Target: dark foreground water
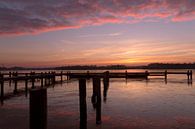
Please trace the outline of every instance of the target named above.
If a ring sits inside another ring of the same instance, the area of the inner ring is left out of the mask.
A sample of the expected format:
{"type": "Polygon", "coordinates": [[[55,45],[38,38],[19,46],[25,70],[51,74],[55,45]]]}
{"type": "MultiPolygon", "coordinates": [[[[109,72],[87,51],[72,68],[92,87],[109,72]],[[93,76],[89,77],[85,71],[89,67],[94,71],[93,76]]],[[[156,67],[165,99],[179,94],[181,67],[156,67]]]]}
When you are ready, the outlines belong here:
{"type": "MultiPolygon", "coordinates": [[[[147,82],[146,80],[118,79],[110,79],[108,90],[104,90],[103,81],[101,85],[102,97],[102,125],[96,125],[96,113],[91,102],[92,90],[92,80],[87,80],[87,125],[88,129],[195,129],[195,89],[194,84],[188,84],[187,77],[183,75],[177,76],[170,76],[169,75],[167,85],[163,79],[150,78],[147,82]],[[106,98],[104,98],[106,94],[106,98]]],[[[79,129],[80,120],[79,113],[79,95],[78,80],[71,80],[70,82],[56,85],[47,89],[48,95],[48,124],[47,122],[48,129],[79,129]]],[[[0,105],[0,129],[29,129],[29,98],[24,95],[5,100],[4,105],[0,105]]],[[[14,86],[7,88],[7,91],[11,90],[14,86]]]]}

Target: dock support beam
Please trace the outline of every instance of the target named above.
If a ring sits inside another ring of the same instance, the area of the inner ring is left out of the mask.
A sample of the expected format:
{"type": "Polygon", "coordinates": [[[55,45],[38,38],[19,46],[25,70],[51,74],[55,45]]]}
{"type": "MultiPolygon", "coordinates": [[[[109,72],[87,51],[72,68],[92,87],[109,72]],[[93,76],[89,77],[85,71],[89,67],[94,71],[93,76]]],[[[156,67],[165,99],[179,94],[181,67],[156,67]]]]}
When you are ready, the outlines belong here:
{"type": "Polygon", "coordinates": [[[96,124],[101,124],[101,83],[99,82],[101,82],[100,79],[101,78],[93,78],[93,89],[96,96],[96,124]]]}
{"type": "MultiPolygon", "coordinates": [[[[103,82],[104,86],[103,97],[104,95],[104,102],[106,102],[107,98],[107,93],[109,85],[109,71],[106,71],[104,74],[103,82]]],[[[126,70],[126,72],[127,72],[127,71],[126,70]]],[[[127,77],[127,76],[126,75],[126,77],[127,77]]]]}
{"type": "Polygon", "coordinates": [[[61,84],[63,81],[63,71],[61,71],[61,76],[60,74],[61,80],[61,84]]]}
{"type": "Polygon", "coordinates": [[[43,78],[43,72],[41,72],[41,87],[43,87],[43,80],[44,76],[43,78]]]}
{"type": "Polygon", "coordinates": [[[44,88],[34,88],[36,89],[31,89],[30,92],[30,129],[47,129],[47,90],[44,88]]]}
{"type": "Polygon", "coordinates": [[[27,98],[28,92],[28,77],[27,79],[28,75],[26,72],[25,77],[26,75],[25,84],[25,95],[27,98]]]}
{"type": "Polygon", "coordinates": [[[147,71],[145,71],[146,80],[148,80],[149,72],[147,71]]]}
{"type": "MultiPolygon", "coordinates": [[[[9,71],[9,77],[10,79],[12,75],[11,71],[10,73],[9,71]]],[[[9,86],[11,86],[11,79],[9,81],[9,86]]]]}
{"type": "Polygon", "coordinates": [[[190,77],[191,81],[193,79],[192,75],[193,77],[193,73],[191,69],[190,73],[190,77]]]}
{"type": "Polygon", "coordinates": [[[79,79],[79,96],[80,110],[80,129],[87,129],[87,111],[86,96],[86,80],[84,79],[79,79]]]}
{"type": "MultiPolygon", "coordinates": [[[[14,81],[15,85],[14,86],[14,94],[18,93],[17,92],[17,78],[15,78],[14,81]]],[[[16,72],[12,74],[15,76],[13,77],[17,77],[18,75],[18,73],[16,72]]]]}
{"type": "Polygon", "coordinates": [[[4,85],[3,76],[4,75],[0,74],[0,79],[1,91],[1,102],[3,102],[4,98],[4,85]]]}

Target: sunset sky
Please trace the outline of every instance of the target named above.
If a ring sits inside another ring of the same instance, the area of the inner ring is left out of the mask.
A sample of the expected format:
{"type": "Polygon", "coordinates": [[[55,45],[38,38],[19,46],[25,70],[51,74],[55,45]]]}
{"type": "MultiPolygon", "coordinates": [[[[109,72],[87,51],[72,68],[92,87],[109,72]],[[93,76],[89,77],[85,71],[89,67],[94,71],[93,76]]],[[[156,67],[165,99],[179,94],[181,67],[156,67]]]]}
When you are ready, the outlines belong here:
{"type": "Polygon", "coordinates": [[[84,65],[95,64],[99,65],[114,64],[141,65],[156,62],[173,63],[195,62],[195,0],[0,0],[0,66],[21,66],[30,67],[47,66],[78,65],[84,65]]]}

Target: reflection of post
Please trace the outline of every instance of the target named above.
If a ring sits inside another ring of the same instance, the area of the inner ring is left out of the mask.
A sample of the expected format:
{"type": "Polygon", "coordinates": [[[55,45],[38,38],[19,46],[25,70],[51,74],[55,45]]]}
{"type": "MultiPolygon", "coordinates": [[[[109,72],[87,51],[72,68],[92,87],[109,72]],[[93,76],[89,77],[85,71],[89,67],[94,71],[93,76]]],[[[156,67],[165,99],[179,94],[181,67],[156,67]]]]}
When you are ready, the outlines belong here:
{"type": "Polygon", "coordinates": [[[34,88],[36,89],[31,89],[30,92],[30,129],[46,129],[47,127],[47,90],[44,88],[34,88]]]}
{"type": "Polygon", "coordinates": [[[100,82],[100,78],[93,78],[93,85],[96,90],[95,90],[97,98],[96,109],[96,124],[101,124],[101,89],[100,82]]]}
{"type": "Polygon", "coordinates": [[[79,82],[79,96],[80,110],[80,129],[87,129],[87,111],[86,96],[86,80],[84,79],[80,79],[79,82]]]}

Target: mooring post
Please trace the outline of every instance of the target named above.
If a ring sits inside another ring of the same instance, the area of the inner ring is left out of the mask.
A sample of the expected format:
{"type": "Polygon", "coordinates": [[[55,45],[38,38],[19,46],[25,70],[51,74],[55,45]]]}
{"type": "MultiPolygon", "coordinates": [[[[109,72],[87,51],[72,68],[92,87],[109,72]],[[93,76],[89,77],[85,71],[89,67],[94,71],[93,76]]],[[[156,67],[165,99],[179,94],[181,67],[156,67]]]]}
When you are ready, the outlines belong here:
{"type": "Polygon", "coordinates": [[[104,102],[106,102],[107,98],[107,93],[109,85],[109,71],[108,71],[104,73],[103,83],[104,85],[104,89],[103,94],[104,98],[104,102]]]}
{"type": "Polygon", "coordinates": [[[27,98],[28,92],[28,73],[25,73],[25,94],[27,98]]]}
{"type": "Polygon", "coordinates": [[[47,86],[47,72],[45,72],[44,76],[45,86],[47,86]]]}
{"type": "Polygon", "coordinates": [[[193,73],[191,69],[190,74],[190,80],[194,79],[193,78],[192,75],[193,77],[193,73]]]}
{"type": "Polygon", "coordinates": [[[43,87],[43,72],[41,72],[41,77],[40,75],[41,79],[41,87],[43,87]]]}
{"type": "Polygon", "coordinates": [[[71,72],[67,71],[67,80],[70,80],[70,76],[71,72]]]}
{"type": "Polygon", "coordinates": [[[0,78],[1,90],[1,101],[5,100],[4,99],[4,85],[3,74],[0,73],[0,78]]]}
{"type": "Polygon", "coordinates": [[[30,89],[30,129],[47,129],[47,92],[46,88],[33,88],[35,89],[30,89]]]}
{"type": "Polygon", "coordinates": [[[63,71],[61,71],[61,76],[60,74],[61,80],[61,84],[63,81],[63,71]]]}
{"type": "Polygon", "coordinates": [[[190,77],[190,71],[188,69],[187,74],[187,78],[189,81],[190,77]]]}
{"type": "MultiPolygon", "coordinates": [[[[12,74],[10,71],[9,73],[9,77],[10,79],[12,74]]],[[[9,81],[9,86],[11,86],[11,79],[9,81]]]]}
{"type": "Polygon", "coordinates": [[[48,85],[51,85],[51,79],[50,81],[51,76],[50,78],[51,75],[51,72],[49,72],[48,75],[48,85]]]}
{"type": "Polygon", "coordinates": [[[80,129],[87,129],[87,111],[86,96],[86,80],[84,79],[79,79],[79,96],[80,110],[80,129]]]}
{"type": "Polygon", "coordinates": [[[56,77],[55,79],[56,73],[54,70],[53,75],[53,84],[57,83],[56,82],[56,77]]]}
{"type": "Polygon", "coordinates": [[[148,80],[149,72],[147,71],[145,71],[146,80],[148,80]]]}
{"type": "Polygon", "coordinates": [[[167,70],[165,70],[165,80],[167,80],[167,70]]]}
{"type": "Polygon", "coordinates": [[[17,92],[17,79],[18,73],[16,71],[14,74],[14,84],[15,82],[14,90],[14,94],[18,93],[17,92]]]}
{"type": "Polygon", "coordinates": [[[93,86],[95,91],[93,92],[96,92],[96,97],[97,101],[96,106],[96,124],[101,124],[101,85],[100,81],[101,83],[100,78],[93,78],[93,86]]]}
{"type": "Polygon", "coordinates": [[[33,72],[31,72],[31,76],[32,84],[32,88],[31,86],[32,89],[35,88],[35,75],[34,77],[35,73],[33,72]]]}

